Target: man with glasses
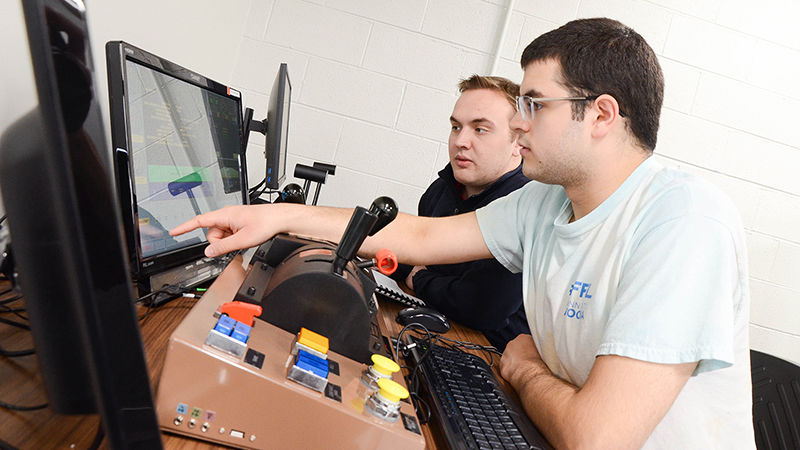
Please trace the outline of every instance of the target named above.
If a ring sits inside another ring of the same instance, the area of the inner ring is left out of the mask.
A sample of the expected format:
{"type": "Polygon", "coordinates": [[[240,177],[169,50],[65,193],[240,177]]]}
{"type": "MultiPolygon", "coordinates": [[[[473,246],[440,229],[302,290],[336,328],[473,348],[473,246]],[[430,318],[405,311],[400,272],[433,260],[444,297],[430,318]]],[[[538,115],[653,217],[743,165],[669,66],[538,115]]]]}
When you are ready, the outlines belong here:
{"type": "MultiPolygon", "coordinates": [[[[392,248],[401,260],[414,264],[451,263],[493,256],[512,271],[522,271],[526,314],[533,336],[520,336],[509,343],[500,362],[501,373],[518,392],[531,418],[556,448],[754,448],[748,340],[749,309],[747,263],[743,229],[734,206],[720,191],[692,176],[660,166],[653,156],[663,95],[663,77],[654,52],[637,32],[611,19],[575,20],[532,41],[520,59],[524,71],[517,113],[510,123],[522,148],[523,172],[535,181],[473,213],[444,218],[420,218],[403,215],[363,244],[362,253],[371,254],[383,247],[392,248]]],[[[210,227],[208,256],[255,245],[283,230],[337,240],[349,219],[348,211],[279,204],[280,210],[240,207],[202,215],[172,231],[183,232],[201,226],[210,227]]]]}
{"type": "MultiPolygon", "coordinates": [[[[473,211],[520,188],[529,181],[522,172],[521,161],[516,136],[510,129],[509,123],[514,114],[519,85],[505,78],[474,75],[459,82],[460,96],[454,106],[450,119],[450,132],[448,142],[450,163],[439,172],[439,178],[430,185],[419,201],[418,215],[430,217],[443,217],[473,211]]],[[[522,277],[520,273],[512,273],[493,258],[461,263],[424,266],[412,266],[401,264],[393,278],[402,281],[430,306],[453,320],[481,331],[493,346],[503,351],[508,341],[520,334],[530,334],[522,303],[522,277]]]]}

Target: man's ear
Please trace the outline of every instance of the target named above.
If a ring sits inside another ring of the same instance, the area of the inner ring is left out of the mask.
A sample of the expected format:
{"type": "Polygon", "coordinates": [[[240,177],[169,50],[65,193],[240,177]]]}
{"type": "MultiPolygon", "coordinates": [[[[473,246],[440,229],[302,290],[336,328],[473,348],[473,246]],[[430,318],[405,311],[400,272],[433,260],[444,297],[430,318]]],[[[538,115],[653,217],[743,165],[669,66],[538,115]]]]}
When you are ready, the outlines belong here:
{"type": "Polygon", "coordinates": [[[620,118],[619,113],[619,106],[616,100],[613,96],[606,94],[602,94],[594,101],[591,110],[593,122],[592,127],[592,137],[599,138],[605,137],[613,128],[620,118]]]}

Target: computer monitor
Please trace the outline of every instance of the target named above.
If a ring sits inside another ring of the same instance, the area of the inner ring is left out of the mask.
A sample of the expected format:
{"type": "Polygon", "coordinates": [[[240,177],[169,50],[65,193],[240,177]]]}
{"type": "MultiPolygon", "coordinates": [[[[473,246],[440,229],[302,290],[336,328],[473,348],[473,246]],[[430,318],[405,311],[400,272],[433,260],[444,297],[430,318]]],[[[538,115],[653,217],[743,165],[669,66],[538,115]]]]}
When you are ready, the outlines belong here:
{"type": "Polygon", "coordinates": [[[288,65],[282,62],[272,87],[269,102],[267,121],[267,130],[265,154],[266,160],[266,184],[267,188],[275,190],[279,189],[279,185],[284,182],[286,175],[286,167],[288,132],[291,96],[291,85],[288,73],[288,65]]]}
{"type": "Polygon", "coordinates": [[[291,84],[288,73],[288,67],[287,63],[281,63],[272,87],[268,107],[267,118],[260,121],[252,120],[253,109],[245,108],[244,118],[245,130],[243,141],[246,148],[250,132],[258,132],[266,135],[264,154],[266,163],[264,179],[251,189],[251,203],[264,203],[259,198],[267,189],[278,190],[280,185],[285,180],[286,172],[288,129],[291,99],[291,84]]]}
{"type": "Polygon", "coordinates": [[[160,448],[161,442],[121,233],[118,205],[114,196],[104,130],[93,81],[92,60],[83,4],[80,0],[22,0],[39,105],[30,111],[19,111],[19,118],[0,133],[0,182],[20,284],[25,300],[37,354],[51,409],[56,413],[79,414],[99,412],[111,447],[160,448]]]}
{"type": "Polygon", "coordinates": [[[203,257],[203,250],[207,242],[203,229],[172,238],[167,231],[197,215],[227,206],[247,204],[247,183],[242,141],[242,115],[240,92],[123,41],[111,41],[106,46],[111,132],[116,177],[131,264],[140,295],[170,284],[188,287],[208,279],[220,272],[223,265],[203,257]]]}

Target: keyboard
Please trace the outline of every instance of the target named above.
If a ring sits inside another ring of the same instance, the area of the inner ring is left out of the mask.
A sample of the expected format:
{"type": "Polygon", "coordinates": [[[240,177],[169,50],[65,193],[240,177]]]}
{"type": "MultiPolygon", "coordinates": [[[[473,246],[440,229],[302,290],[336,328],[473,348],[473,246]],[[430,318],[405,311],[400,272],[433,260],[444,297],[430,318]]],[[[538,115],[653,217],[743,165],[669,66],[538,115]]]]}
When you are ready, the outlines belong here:
{"type": "Polygon", "coordinates": [[[426,399],[431,409],[431,423],[440,430],[439,436],[445,439],[449,448],[456,449],[550,449],[551,447],[527,416],[519,402],[504,389],[487,363],[478,356],[455,349],[434,345],[430,353],[422,359],[427,347],[423,340],[410,336],[408,340],[417,344],[406,357],[406,362],[414,367],[419,365],[419,375],[426,399]]]}

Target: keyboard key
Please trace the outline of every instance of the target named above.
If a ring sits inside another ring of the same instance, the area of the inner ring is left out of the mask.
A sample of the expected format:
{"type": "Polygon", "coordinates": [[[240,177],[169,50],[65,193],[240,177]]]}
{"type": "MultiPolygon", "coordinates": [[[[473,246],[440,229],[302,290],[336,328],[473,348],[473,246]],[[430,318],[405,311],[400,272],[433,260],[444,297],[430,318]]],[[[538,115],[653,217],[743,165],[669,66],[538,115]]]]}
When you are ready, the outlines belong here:
{"type": "Polygon", "coordinates": [[[484,439],[480,438],[476,438],[475,440],[478,445],[480,449],[490,449],[492,448],[488,441],[484,439]]]}

